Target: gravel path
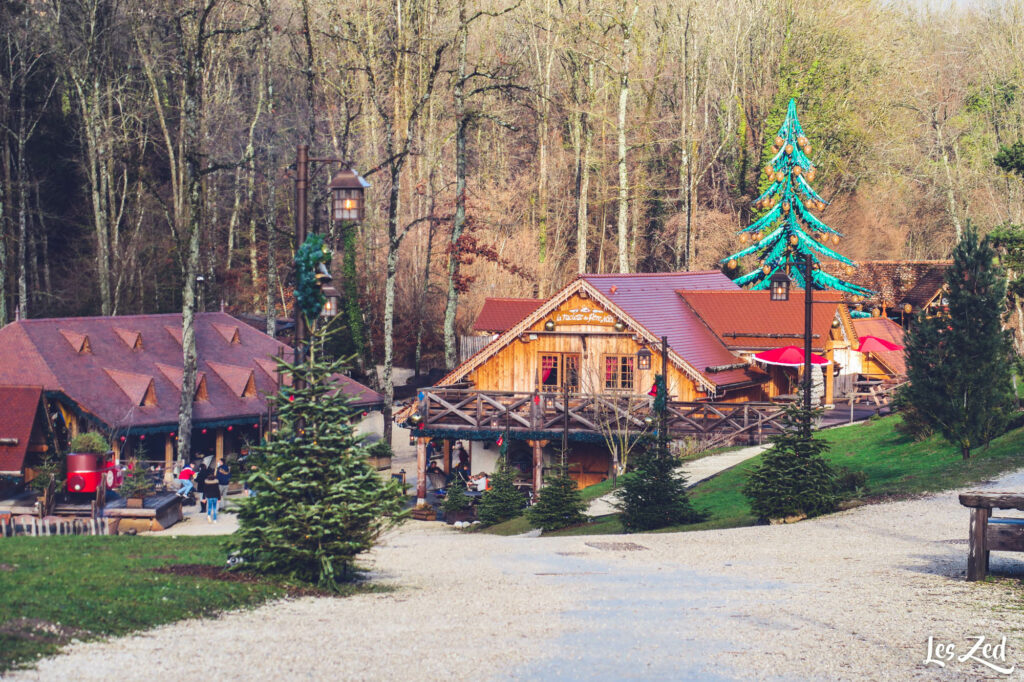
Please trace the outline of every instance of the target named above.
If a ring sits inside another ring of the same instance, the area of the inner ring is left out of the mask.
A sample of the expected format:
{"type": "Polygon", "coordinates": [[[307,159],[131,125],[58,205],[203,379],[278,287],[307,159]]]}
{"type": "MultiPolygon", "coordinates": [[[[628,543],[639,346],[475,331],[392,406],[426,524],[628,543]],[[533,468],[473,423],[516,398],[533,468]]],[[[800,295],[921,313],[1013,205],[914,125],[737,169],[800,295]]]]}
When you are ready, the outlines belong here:
{"type": "MultiPolygon", "coordinates": [[[[183,622],[115,641],[72,645],[66,655],[41,661],[37,670],[17,674],[12,679],[180,679],[179,668],[214,679],[275,679],[284,674],[298,678],[362,680],[620,679],[1006,679],[975,662],[950,661],[945,668],[924,664],[929,635],[964,654],[972,636],[1007,637],[1005,666],[1018,666],[1011,678],[1019,680],[1024,664],[1024,617],[1018,591],[1010,582],[965,583],[967,514],[951,492],[934,497],[860,508],[798,524],[676,534],[529,539],[462,533],[437,523],[412,523],[394,534],[368,558],[379,582],[395,586],[394,592],[341,599],[305,599],[277,603],[211,620],[183,622]]],[[[1002,575],[1024,576],[1023,555],[993,554],[992,569],[1002,575]]],[[[996,489],[1021,489],[1024,471],[997,482],[996,489]]]]}

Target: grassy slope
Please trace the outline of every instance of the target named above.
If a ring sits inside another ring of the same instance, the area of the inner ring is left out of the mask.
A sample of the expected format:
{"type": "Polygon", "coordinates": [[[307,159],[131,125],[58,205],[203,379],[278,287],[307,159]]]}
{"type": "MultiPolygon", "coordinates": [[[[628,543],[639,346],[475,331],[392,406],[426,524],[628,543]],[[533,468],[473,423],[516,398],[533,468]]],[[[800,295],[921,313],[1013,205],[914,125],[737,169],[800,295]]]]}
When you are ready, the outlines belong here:
{"type": "Polygon", "coordinates": [[[284,588],[273,584],[229,582],[154,573],[150,569],[164,565],[198,563],[222,566],[224,561],[223,538],[209,537],[168,538],[118,536],[96,537],[7,538],[0,540],[0,672],[35,657],[55,653],[61,645],[57,638],[40,635],[37,629],[30,638],[13,632],[12,621],[26,617],[81,630],[77,639],[120,634],[185,618],[252,605],[286,593],[284,588]]]}
{"type": "MultiPolygon", "coordinates": [[[[970,460],[964,462],[957,451],[938,436],[917,443],[894,430],[899,417],[895,416],[823,432],[820,436],[832,446],[827,457],[836,468],[842,466],[868,474],[868,498],[901,496],[952,489],[988,479],[1015,468],[1024,466],[1024,429],[1014,430],[993,441],[990,447],[975,450],[970,460]]],[[[749,470],[761,461],[759,455],[698,485],[691,493],[694,504],[709,511],[712,517],[704,523],[664,529],[660,532],[734,527],[753,524],[755,520],[741,491],[749,470]]],[[[623,532],[617,515],[599,517],[593,523],[556,532],[551,535],[582,535],[623,532]]],[[[531,526],[521,517],[488,530],[501,534],[525,533],[531,526]]],[[[584,491],[588,500],[610,491],[610,484],[606,482],[591,495],[594,486],[584,491]]]]}

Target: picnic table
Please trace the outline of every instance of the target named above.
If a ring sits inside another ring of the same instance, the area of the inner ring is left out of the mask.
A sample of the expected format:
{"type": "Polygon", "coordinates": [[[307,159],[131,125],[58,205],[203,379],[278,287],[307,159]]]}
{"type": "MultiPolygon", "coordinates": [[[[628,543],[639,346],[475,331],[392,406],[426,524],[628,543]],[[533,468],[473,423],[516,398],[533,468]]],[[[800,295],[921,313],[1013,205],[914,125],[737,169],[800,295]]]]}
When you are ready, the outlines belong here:
{"type": "Polygon", "coordinates": [[[992,517],[992,509],[1014,509],[1024,511],[1024,494],[1001,492],[971,492],[959,494],[960,504],[971,509],[969,533],[969,547],[967,571],[967,581],[983,580],[988,570],[990,551],[1024,551],[1024,517],[992,517]]]}

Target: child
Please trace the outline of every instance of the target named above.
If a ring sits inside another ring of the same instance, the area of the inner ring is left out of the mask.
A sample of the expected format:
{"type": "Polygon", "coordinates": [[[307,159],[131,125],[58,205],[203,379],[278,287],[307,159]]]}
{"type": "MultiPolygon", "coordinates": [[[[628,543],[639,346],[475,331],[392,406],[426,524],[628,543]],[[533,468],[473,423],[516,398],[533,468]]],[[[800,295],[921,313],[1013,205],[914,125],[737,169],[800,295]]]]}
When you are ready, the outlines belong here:
{"type": "Polygon", "coordinates": [[[190,464],[186,463],[179,474],[178,478],[182,487],[177,491],[177,495],[184,498],[192,491],[193,487],[192,479],[194,472],[190,464]]]}

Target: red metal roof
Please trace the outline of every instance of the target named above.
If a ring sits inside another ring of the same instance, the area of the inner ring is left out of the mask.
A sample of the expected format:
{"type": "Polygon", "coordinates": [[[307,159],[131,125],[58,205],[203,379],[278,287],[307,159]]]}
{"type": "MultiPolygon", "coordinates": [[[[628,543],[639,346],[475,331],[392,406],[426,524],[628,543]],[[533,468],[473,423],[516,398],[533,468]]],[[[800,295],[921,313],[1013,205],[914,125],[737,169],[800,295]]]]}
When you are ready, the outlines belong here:
{"type": "Polygon", "coordinates": [[[479,332],[502,333],[514,326],[544,303],[545,299],[521,298],[489,298],[485,299],[484,304],[474,323],[473,330],[479,332]]]}
{"type": "MultiPolygon", "coordinates": [[[[852,320],[858,336],[874,336],[902,346],[904,342],[904,329],[892,320],[884,317],[876,318],[859,318],[852,320]]],[[[895,351],[877,352],[871,353],[871,357],[878,360],[897,375],[906,375],[907,371],[905,357],[905,350],[895,351]]]]}
{"type": "Polygon", "coordinates": [[[23,470],[25,457],[40,404],[43,390],[40,386],[0,386],[0,405],[4,405],[0,412],[0,439],[15,439],[17,444],[11,445],[0,444],[0,473],[20,474],[23,470]]]}
{"type": "Polygon", "coordinates": [[[712,373],[707,372],[705,368],[735,364],[737,359],[682,299],[676,291],[722,291],[743,294],[734,282],[718,270],[706,271],[669,273],[582,275],[585,280],[600,291],[630,316],[654,335],[667,337],[670,347],[717,386],[726,386],[751,381],[755,376],[748,369],[735,369],[712,373]]]}
{"type": "MultiPolygon", "coordinates": [[[[733,290],[729,291],[678,291],[679,295],[688,303],[700,318],[731,350],[768,349],[791,345],[802,345],[804,330],[804,296],[802,290],[793,291],[788,301],[770,301],[768,291],[733,290]],[[773,334],[793,335],[772,338],[773,334]]],[[[812,348],[820,352],[824,351],[836,310],[841,298],[836,292],[815,292],[812,308],[812,336],[812,348]]]]}
{"type": "MultiPolygon", "coordinates": [[[[0,384],[42,385],[46,391],[60,391],[76,403],[82,410],[112,428],[176,425],[180,393],[180,379],[165,367],[182,367],[181,314],[98,317],[23,320],[0,328],[0,384]],[[117,382],[127,374],[152,380],[156,404],[140,405],[137,399],[142,379],[117,382]],[[141,348],[134,351],[124,339],[124,330],[141,335],[141,348]],[[80,342],[88,340],[88,350],[77,351],[68,336],[80,342]]],[[[208,400],[194,402],[194,421],[201,422],[250,418],[266,412],[264,396],[277,390],[276,379],[261,367],[261,360],[267,361],[284,351],[290,358],[291,350],[279,341],[247,325],[241,325],[229,315],[217,312],[196,314],[195,320],[198,372],[205,373],[208,400]],[[245,387],[237,381],[243,374],[247,384],[251,373],[256,396],[243,396],[245,387]],[[230,342],[237,330],[238,342],[230,342]]],[[[355,399],[358,407],[381,403],[383,397],[346,377],[343,390],[355,399]]]]}

